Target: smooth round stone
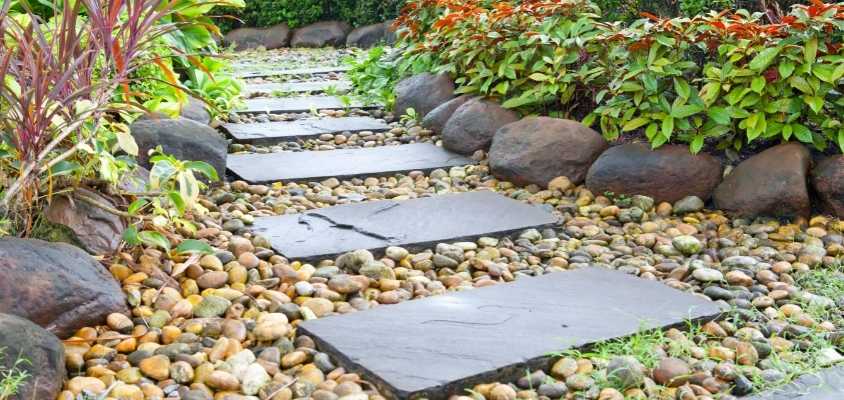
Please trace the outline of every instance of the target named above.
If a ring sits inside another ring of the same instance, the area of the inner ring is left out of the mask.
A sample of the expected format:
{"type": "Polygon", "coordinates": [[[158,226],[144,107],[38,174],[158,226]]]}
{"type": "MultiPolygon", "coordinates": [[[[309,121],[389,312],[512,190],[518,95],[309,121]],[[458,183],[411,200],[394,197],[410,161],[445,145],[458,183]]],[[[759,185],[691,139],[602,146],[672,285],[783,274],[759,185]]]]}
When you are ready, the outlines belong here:
{"type": "Polygon", "coordinates": [[[312,311],[317,317],[321,317],[326,315],[334,311],[334,304],[329,300],[321,298],[311,298],[302,303],[302,307],[306,307],[312,311]]]}
{"type": "Polygon", "coordinates": [[[294,289],[295,287],[296,293],[300,296],[311,296],[315,290],[313,286],[309,282],[305,281],[299,281],[294,284],[294,289]]]}
{"type": "Polygon", "coordinates": [[[565,396],[568,391],[568,389],[564,383],[558,382],[554,382],[552,383],[543,383],[538,387],[537,392],[540,396],[545,396],[549,398],[556,399],[565,396]]]}
{"type": "Polygon", "coordinates": [[[698,239],[693,236],[687,235],[676,236],[672,241],[672,245],[679,251],[685,255],[690,256],[699,253],[702,249],[702,243],[698,239]]]}
{"type": "Polygon", "coordinates": [[[231,304],[229,300],[218,296],[211,295],[204,297],[200,303],[194,307],[194,315],[201,318],[209,318],[223,315],[231,304]]]}
{"type": "Polygon", "coordinates": [[[684,384],[687,380],[691,372],[689,365],[684,361],[680,359],[671,357],[668,357],[661,360],[657,368],[654,369],[653,374],[653,378],[658,384],[672,387],[676,387],[684,384]]]}
{"type": "Polygon", "coordinates": [[[218,370],[211,373],[205,380],[205,384],[214,389],[229,391],[235,391],[240,387],[240,383],[236,377],[230,373],[218,370]]]}
{"type": "Polygon", "coordinates": [[[562,358],[553,364],[551,370],[551,374],[555,377],[559,379],[564,379],[577,373],[578,369],[578,364],[576,360],[572,358],[562,358]]]}
{"type": "Polygon", "coordinates": [[[701,199],[696,196],[688,196],[676,202],[673,207],[673,212],[676,214],[683,214],[701,211],[705,205],[701,199]]]}
{"type": "Polygon", "coordinates": [[[575,374],[566,378],[565,382],[567,387],[572,390],[586,390],[590,388],[594,385],[594,380],[588,376],[583,374],[575,374]]]}
{"type": "Polygon", "coordinates": [[[517,398],[517,394],[515,390],[508,385],[500,384],[496,384],[490,391],[489,400],[514,400],[517,398]]]}
{"type": "Polygon", "coordinates": [[[409,251],[401,247],[393,246],[389,246],[385,251],[385,255],[389,258],[395,261],[399,261],[403,259],[409,255],[409,251]]]}
{"type": "Polygon", "coordinates": [[[693,271],[692,276],[699,281],[706,282],[714,282],[723,280],[724,276],[720,271],[710,268],[698,268],[693,271]]]}
{"type": "Polygon", "coordinates": [[[359,292],[362,288],[361,284],[350,276],[345,274],[339,274],[331,277],[328,282],[328,286],[330,289],[342,294],[350,294],[359,292]]]}
{"type": "Polygon", "coordinates": [[[614,357],[609,363],[607,367],[607,375],[610,380],[615,380],[622,388],[632,388],[641,386],[644,381],[644,367],[636,358],[628,356],[614,357]]]}
{"type": "Polygon", "coordinates": [[[193,381],[194,377],[194,370],[192,366],[188,363],[184,361],[177,361],[170,366],[170,377],[178,383],[187,384],[193,381]]]}
{"type": "Polygon", "coordinates": [[[139,369],[144,375],[150,378],[161,381],[166,379],[169,377],[170,369],[170,361],[168,357],[163,355],[156,355],[143,360],[139,364],[139,369]]]}

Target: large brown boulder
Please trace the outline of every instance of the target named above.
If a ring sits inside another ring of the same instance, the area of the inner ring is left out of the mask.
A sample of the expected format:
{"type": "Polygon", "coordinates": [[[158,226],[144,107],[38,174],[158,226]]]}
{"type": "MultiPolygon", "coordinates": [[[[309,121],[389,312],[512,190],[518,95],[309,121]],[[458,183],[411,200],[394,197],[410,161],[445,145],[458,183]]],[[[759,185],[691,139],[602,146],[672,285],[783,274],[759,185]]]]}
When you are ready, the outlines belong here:
{"type": "Polygon", "coordinates": [[[256,48],[275,49],[285,47],[290,43],[291,31],[286,23],[282,23],[271,27],[263,28],[253,28],[247,27],[235,29],[227,33],[224,38],[223,42],[230,45],[235,45],[236,51],[256,48]]]}
{"type": "MultiPolygon", "coordinates": [[[[78,246],[95,255],[102,255],[114,253],[118,248],[122,236],[127,226],[122,218],[99,207],[92,205],[91,201],[114,208],[118,208],[112,199],[96,192],[85,189],[77,189],[73,194],[56,196],[52,198],[50,205],[45,210],[44,215],[49,222],[63,226],[62,230],[71,232],[70,237],[49,237],[50,240],[64,241],[78,246]]],[[[52,232],[58,235],[62,234],[58,232],[52,232]]]]}
{"type": "Polygon", "coordinates": [[[69,337],[80,328],[103,323],[107,315],[113,313],[129,313],[121,287],[107,270],[92,257],[77,247],[61,243],[52,243],[39,240],[12,238],[2,238],[0,242],[0,306],[0,313],[14,314],[33,321],[61,338],[69,337]]]}
{"type": "Polygon", "coordinates": [[[345,44],[347,36],[352,29],[351,25],[345,22],[333,21],[322,21],[295,30],[291,42],[291,47],[299,47],[314,48],[330,46],[337,47],[345,44]]]}
{"type": "Polygon", "coordinates": [[[441,133],[449,119],[458,108],[474,97],[466,94],[452,99],[438,106],[428,113],[427,114],[422,121],[422,126],[425,128],[437,133],[441,133]]]}
{"type": "Polygon", "coordinates": [[[471,154],[476,151],[488,149],[496,132],[503,126],[519,120],[518,113],[502,107],[493,101],[475,98],[457,108],[446,124],[442,133],[443,147],[461,154],[471,154]]]}
{"type": "Polygon", "coordinates": [[[359,27],[351,31],[348,35],[346,41],[346,47],[370,48],[381,43],[385,43],[389,44],[394,38],[394,33],[390,21],[359,27]]]}
{"type": "Polygon", "coordinates": [[[823,211],[840,218],[844,218],[844,155],[835,155],[827,158],[821,161],[813,170],[811,174],[811,180],[814,190],[820,201],[820,207],[823,211]]]}
{"type": "Polygon", "coordinates": [[[675,202],[688,196],[695,196],[705,200],[711,196],[713,190],[721,180],[722,166],[718,160],[707,154],[691,154],[687,146],[667,145],[654,150],[642,143],[630,143],[612,147],[603,153],[590,168],[586,177],[586,185],[593,193],[600,194],[607,192],[629,195],[646,195],[658,201],[675,202]]]}
{"type": "Polygon", "coordinates": [[[572,182],[576,184],[583,181],[589,168],[595,160],[607,148],[607,143],[600,134],[578,122],[569,120],[544,117],[529,117],[504,126],[495,133],[488,158],[491,171],[496,177],[521,185],[534,184],[545,187],[554,177],[565,176],[572,182]]]}
{"type": "Polygon", "coordinates": [[[36,399],[55,399],[61,389],[66,373],[65,366],[64,347],[56,336],[28,320],[14,315],[0,313],[0,349],[4,350],[4,357],[0,358],[0,371],[7,372],[15,368],[19,371],[25,371],[30,376],[20,388],[16,396],[10,398],[23,400],[36,399]],[[25,360],[25,362],[15,364],[19,360],[25,360]]]}
{"type": "Polygon", "coordinates": [[[397,83],[395,90],[395,115],[405,115],[408,109],[413,108],[419,118],[423,118],[430,112],[437,107],[455,97],[454,93],[455,87],[453,80],[446,74],[440,74],[436,75],[429,73],[422,73],[404,79],[397,83]]]}
{"type": "Polygon", "coordinates": [[[226,140],[215,130],[209,126],[189,119],[180,117],[175,119],[148,118],[135,121],[130,127],[131,133],[139,147],[139,164],[147,168],[151,168],[148,152],[160,145],[165,153],[172,155],[180,160],[205,161],[214,167],[220,178],[224,177],[226,170],[226,163],[228,146],[226,140]]]}
{"type": "Polygon", "coordinates": [[[714,199],[716,207],[734,215],[748,217],[759,216],[792,217],[809,215],[811,208],[807,185],[807,177],[811,161],[810,153],[806,147],[798,143],[787,143],[770,148],[740,163],[715,190],[714,199]]]}

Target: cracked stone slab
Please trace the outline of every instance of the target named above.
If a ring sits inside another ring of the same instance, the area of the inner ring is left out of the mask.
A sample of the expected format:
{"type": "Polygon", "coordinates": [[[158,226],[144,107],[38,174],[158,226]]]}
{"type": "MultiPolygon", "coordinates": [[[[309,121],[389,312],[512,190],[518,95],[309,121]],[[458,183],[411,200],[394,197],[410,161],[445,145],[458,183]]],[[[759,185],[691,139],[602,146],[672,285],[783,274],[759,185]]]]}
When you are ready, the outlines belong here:
{"type": "Polygon", "coordinates": [[[293,260],[315,260],[329,258],[353,250],[366,249],[378,252],[390,246],[402,246],[411,250],[425,248],[437,243],[472,239],[482,236],[498,236],[529,228],[551,226],[557,222],[557,218],[541,207],[527,204],[490,191],[479,191],[435,196],[401,201],[385,200],[335,206],[298,214],[256,218],[253,231],[266,237],[277,252],[293,260]]]}
{"type": "Polygon", "coordinates": [[[291,121],[243,124],[226,123],[222,127],[238,143],[262,144],[275,143],[285,141],[296,141],[316,138],[323,134],[335,134],[347,132],[353,133],[366,131],[379,132],[387,131],[391,129],[383,120],[374,119],[370,117],[344,117],[340,118],[302,119],[291,121]]]}
{"type": "Polygon", "coordinates": [[[527,369],[548,368],[553,360],[548,354],[630,335],[642,329],[660,329],[685,323],[688,319],[697,320],[711,319],[721,313],[719,307],[711,301],[673,289],[660,283],[601,268],[586,268],[534,277],[521,278],[511,283],[435,296],[355,313],[307,321],[299,325],[298,332],[311,337],[346,369],[361,374],[395,399],[428,398],[434,400],[444,399],[453,394],[465,394],[463,390],[481,382],[509,381],[524,377],[527,369]]]}
{"type": "Polygon", "coordinates": [[[765,392],[752,396],[743,398],[747,400],[840,400],[844,399],[844,365],[839,365],[822,370],[814,374],[805,375],[800,377],[791,383],[780,388],[765,392]]]}
{"type": "Polygon", "coordinates": [[[249,71],[235,75],[240,78],[250,78],[267,77],[280,76],[303,75],[315,75],[333,73],[346,72],[352,69],[348,66],[331,66],[327,67],[303,68],[294,69],[276,70],[254,71],[249,71]]]}
{"type": "Polygon", "coordinates": [[[351,82],[338,80],[339,81],[322,81],[304,82],[248,84],[244,85],[243,96],[249,96],[253,94],[260,93],[270,94],[274,92],[291,93],[324,92],[332,88],[342,93],[348,92],[352,87],[351,82]]]}
{"type": "Polygon", "coordinates": [[[331,96],[303,96],[301,97],[271,98],[257,98],[245,100],[243,107],[237,110],[238,113],[269,113],[273,114],[296,113],[302,113],[309,112],[313,110],[343,110],[351,108],[368,109],[378,108],[374,105],[367,105],[360,102],[352,100],[350,104],[345,104],[339,97],[331,96]]]}
{"type": "Polygon", "coordinates": [[[233,154],[228,156],[227,163],[228,169],[241,178],[251,183],[265,183],[279,181],[315,181],[335,177],[339,179],[366,176],[381,176],[414,171],[430,171],[435,169],[472,164],[472,160],[429,143],[381,146],[369,148],[298,152],[283,152],[259,154],[233,154]]]}

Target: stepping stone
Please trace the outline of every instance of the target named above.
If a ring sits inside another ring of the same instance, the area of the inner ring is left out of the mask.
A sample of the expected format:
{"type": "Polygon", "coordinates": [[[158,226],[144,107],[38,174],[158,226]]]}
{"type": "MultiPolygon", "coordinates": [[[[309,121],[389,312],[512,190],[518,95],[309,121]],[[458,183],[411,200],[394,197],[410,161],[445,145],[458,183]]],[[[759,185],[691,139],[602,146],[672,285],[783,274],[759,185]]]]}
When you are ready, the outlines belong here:
{"type": "Polygon", "coordinates": [[[252,183],[265,183],[279,181],[319,181],[333,176],[339,179],[355,177],[393,175],[417,170],[426,171],[442,168],[472,164],[473,160],[428,143],[382,146],[368,148],[297,152],[282,152],[262,154],[238,154],[228,155],[227,168],[242,179],[252,183]]]}
{"type": "Polygon", "coordinates": [[[348,72],[351,68],[347,66],[332,66],[330,67],[324,67],[306,68],[282,70],[252,71],[236,75],[238,78],[252,78],[278,76],[303,75],[314,75],[338,72],[348,72]]]}
{"type": "Polygon", "coordinates": [[[379,251],[391,246],[402,246],[411,250],[425,248],[437,243],[471,239],[486,235],[491,236],[502,235],[528,228],[551,226],[557,222],[556,217],[539,207],[520,202],[494,192],[480,191],[430,197],[399,201],[385,200],[343,205],[315,210],[300,214],[257,218],[254,224],[254,231],[269,239],[273,249],[291,259],[308,261],[329,258],[350,251],[361,249],[379,251]]]}
{"type": "Polygon", "coordinates": [[[330,88],[334,88],[339,92],[348,92],[352,86],[349,81],[343,81],[338,80],[334,81],[295,82],[291,83],[275,83],[245,84],[242,96],[248,96],[255,93],[262,93],[271,94],[275,92],[290,93],[324,92],[330,88]]]}
{"type": "Polygon", "coordinates": [[[844,365],[839,365],[818,372],[818,373],[801,376],[791,383],[780,388],[765,392],[744,399],[747,400],[839,400],[844,399],[844,365]]]}
{"type": "MultiPolygon", "coordinates": [[[[513,381],[524,376],[526,372],[550,367],[552,353],[584,346],[637,333],[641,328],[660,328],[684,324],[688,320],[712,319],[721,312],[714,302],[670,288],[663,284],[600,268],[585,268],[535,277],[520,278],[512,283],[436,296],[339,316],[307,321],[299,325],[299,332],[312,338],[349,371],[358,372],[397,399],[420,398],[443,399],[452,394],[463,394],[465,389],[482,382],[513,381]]],[[[497,212],[497,216],[506,217],[506,212],[497,212]]]]}
{"type": "Polygon", "coordinates": [[[239,143],[264,144],[285,141],[295,141],[316,138],[323,134],[334,134],[346,132],[360,132],[365,131],[380,132],[387,131],[392,128],[381,120],[377,120],[369,117],[345,117],[341,118],[301,119],[293,121],[243,124],[224,124],[223,129],[239,143]]]}
{"type": "Polygon", "coordinates": [[[242,113],[270,113],[274,114],[295,113],[302,113],[309,112],[313,110],[344,110],[348,108],[354,108],[373,109],[379,107],[375,105],[365,105],[360,102],[352,100],[351,104],[344,104],[342,100],[338,97],[330,96],[305,96],[301,97],[271,98],[259,98],[244,100],[246,106],[236,111],[242,113]]]}

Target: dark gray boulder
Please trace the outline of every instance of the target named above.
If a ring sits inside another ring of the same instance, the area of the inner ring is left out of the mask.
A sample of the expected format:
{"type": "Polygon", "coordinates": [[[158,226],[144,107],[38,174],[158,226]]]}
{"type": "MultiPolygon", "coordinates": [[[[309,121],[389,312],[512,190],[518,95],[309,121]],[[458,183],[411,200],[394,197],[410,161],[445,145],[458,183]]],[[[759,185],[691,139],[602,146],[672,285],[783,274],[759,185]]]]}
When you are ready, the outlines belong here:
{"type": "Polygon", "coordinates": [[[345,22],[335,21],[322,21],[295,30],[291,42],[291,47],[297,47],[314,48],[330,46],[337,47],[344,45],[346,42],[346,37],[352,29],[351,25],[345,22]]]}
{"type": "Polygon", "coordinates": [[[44,212],[44,217],[51,223],[65,227],[59,231],[52,231],[52,234],[60,235],[64,232],[71,233],[70,237],[47,237],[52,241],[64,241],[78,246],[95,255],[105,255],[112,254],[118,249],[123,233],[127,227],[126,223],[121,217],[93,205],[88,200],[114,208],[119,208],[115,200],[95,191],[79,188],[70,195],[64,195],[54,196],[44,212]]]}
{"type": "Polygon", "coordinates": [[[492,101],[479,98],[474,98],[457,108],[446,124],[442,132],[443,146],[447,149],[462,154],[471,154],[476,151],[488,149],[496,132],[502,127],[519,120],[518,114],[511,110],[504,108],[492,101]]]}
{"type": "Polygon", "coordinates": [[[55,399],[61,390],[66,375],[64,351],[63,345],[55,335],[26,319],[10,314],[0,313],[0,349],[3,349],[4,356],[0,361],[0,370],[7,372],[15,368],[20,371],[26,371],[29,376],[16,395],[10,398],[23,400],[34,399],[55,399]],[[19,360],[24,362],[15,364],[19,360]]]}
{"type": "Polygon", "coordinates": [[[452,99],[436,107],[425,116],[422,121],[422,127],[441,134],[448,120],[458,108],[474,97],[466,94],[452,99]]]}
{"type": "Polygon", "coordinates": [[[696,196],[704,200],[709,198],[721,179],[722,167],[718,160],[707,154],[691,154],[687,146],[668,145],[652,150],[648,145],[640,143],[629,143],[612,147],[603,153],[593,164],[586,177],[586,185],[595,195],[610,192],[617,194],[649,196],[656,200],[673,203],[689,196],[696,196]]]}
{"type": "Polygon", "coordinates": [[[211,116],[208,110],[206,103],[199,99],[190,96],[187,103],[182,107],[180,115],[181,117],[195,121],[207,125],[211,123],[211,116]]]}
{"type": "Polygon", "coordinates": [[[223,42],[228,45],[235,45],[235,50],[242,50],[258,48],[275,49],[285,47],[290,43],[291,31],[286,23],[282,23],[271,27],[263,28],[253,28],[247,27],[234,29],[225,35],[223,42]]]}
{"type": "Polygon", "coordinates": [[[423,118],[430,112],[437,107],[455,97],[454,93],[455,87],[453,80],[446,74],[440,74],[436,75],[429,73],[422,73],[404,79],[397,83],[395,90],[395,109],[394,111],[396,115],[404,115],[410,107],[416,112],[419,118],[423,118]]]}
{"type": "Polygon", "coordinates": [[[34,239],[2,238],[0,245],[0,313],[13,314],[30,320],[62,338],[68,337],[82,327],[102,324],[110,313],[129,313],[125,296],[119,284],[107,270],[92,257],[77,247],[62,243],[52,243],[34,239]]]}
{"type": "Polygon", "coordinates": [[[395,35],[390,22],[383,22],[359,27],[351,31],[348,35],[346,42],[346,47],[370,48],[382,43],[389,44],[395,41],[395,35]]]}
{"type": "Polygon", "coordinates": [[[583,181],[591,164],[607,148],[607,143],[600,134],[580,123],[575,121],[545,117],[529,117],[504,126],[495,133],[488,158],[491,171],[497,178],[521,185],[535,184],[544,187],[553,179],[559,176],[567,176],[572,183],[577,184],[583,181]]]}
{"type": "Polygon", "coordinates": [[[786,217],[809,216],[811,209],[807,180],[812,158],[808,149],[800,143],[787,143],[772,147],[740,163],[714,191],[714,201],[717,208],[735,216],[750,217],[759,216],[786,217]]]}
{"type": "Polygon", "coordinates": [[[184,118],[175,119],[145,119],[134,122],[129,128],[139,147],[139,161],[142,166],[150,168],[148,152],[160,145],[165,153],[170,154],[181,160],[204,161],[213,166],[220,177],[224,176],[226,169],[227,145],[226,140],[216,131],[207,125],[184,118]]]}

